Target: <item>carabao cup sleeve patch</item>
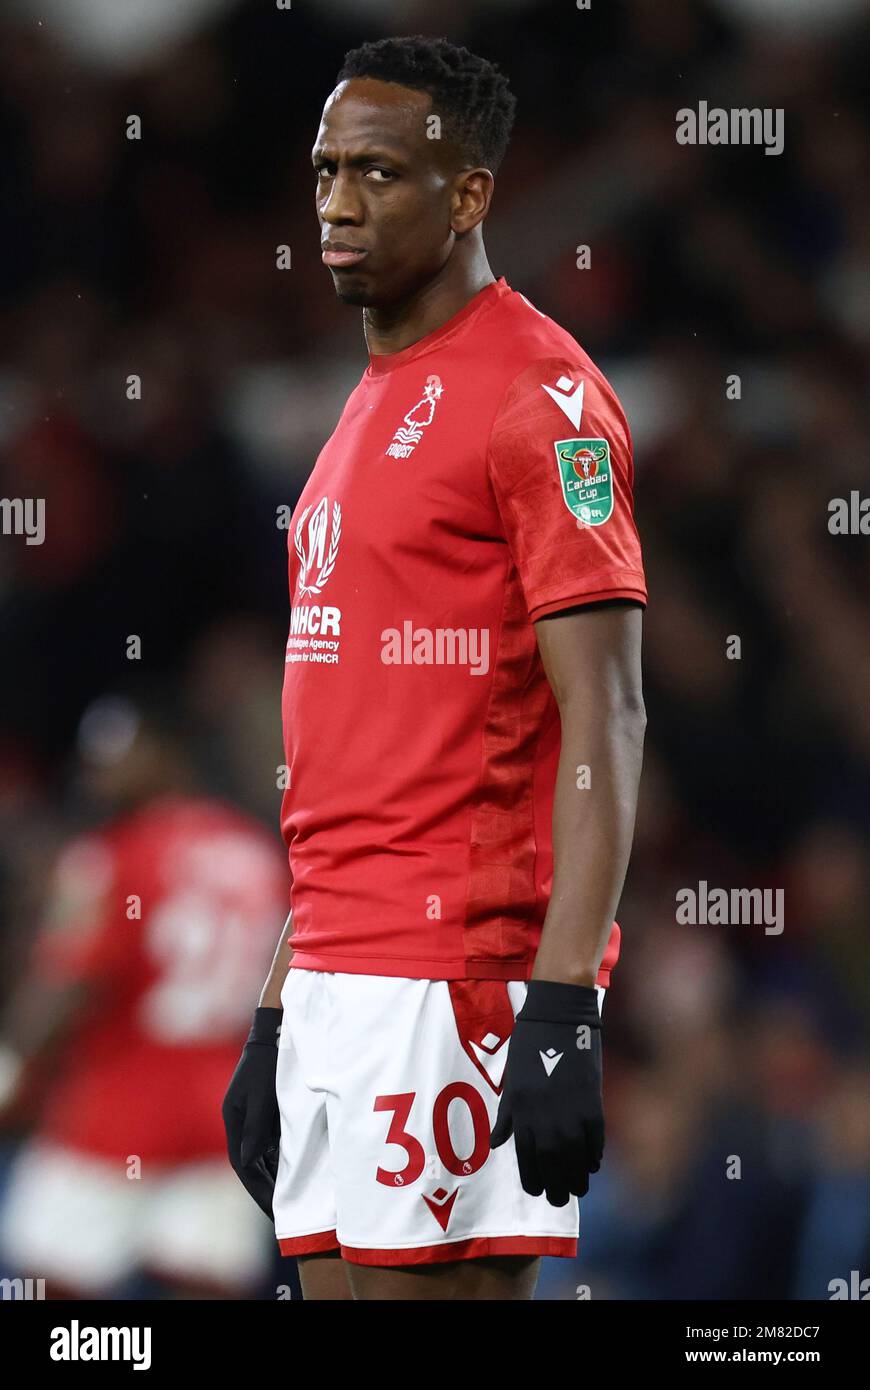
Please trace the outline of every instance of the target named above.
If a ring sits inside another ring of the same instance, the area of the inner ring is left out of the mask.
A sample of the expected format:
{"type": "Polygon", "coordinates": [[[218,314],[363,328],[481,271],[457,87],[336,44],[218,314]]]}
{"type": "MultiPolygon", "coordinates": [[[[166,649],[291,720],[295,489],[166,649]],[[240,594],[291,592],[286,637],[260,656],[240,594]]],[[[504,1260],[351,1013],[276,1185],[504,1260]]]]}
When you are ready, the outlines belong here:
{"type": "Polygon", "coordinates": [[[640,541],[634,519],[632,444],[626,420],[613,390],[588,361],[554,358],[532,364],[516,377],[503,397],[490,433],[487,467],[505,537],[515,563],[532,620],[558,608],[610,597],[628,598],[645,605],[647,596],[640,541]],[[582,411],[576,433],[560,407],[543,386],[563,379],[585,382],[582,411]]]}
{"type": "Polygon", "coordinates": [[[607,523],[613,512],[612,470],[609,440],[602,438],[574,438],[555,441],[554,447],[564,501],[570,513],[586,525],[597,526],[607,523]]]}

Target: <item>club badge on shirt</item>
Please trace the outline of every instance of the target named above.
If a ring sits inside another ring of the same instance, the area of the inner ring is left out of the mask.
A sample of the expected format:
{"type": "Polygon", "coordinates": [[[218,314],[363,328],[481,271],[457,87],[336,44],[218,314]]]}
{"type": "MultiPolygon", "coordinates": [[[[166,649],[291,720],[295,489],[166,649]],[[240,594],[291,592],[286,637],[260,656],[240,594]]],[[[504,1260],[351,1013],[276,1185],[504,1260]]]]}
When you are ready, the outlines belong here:
{"type": "Polygon", "coordinates": [[[598,526],[606,522],[612,514],[613,498],[609,442],[602,438],[571,438],[555,441],[554,445],[564,501],[570,512],[585,525],[598,526]]]}
{"type": "Polygon", "coordinates": [[[387,456],[402,459],[409,457],[423,437],[424,430],[431,425],[435,416],[436,407],[443,394],[444,390],[440,377],[431,373],[424,384],[420,398],[403,417],[403,423],[397,427],[391,443],[385,452],[387,456]]]}

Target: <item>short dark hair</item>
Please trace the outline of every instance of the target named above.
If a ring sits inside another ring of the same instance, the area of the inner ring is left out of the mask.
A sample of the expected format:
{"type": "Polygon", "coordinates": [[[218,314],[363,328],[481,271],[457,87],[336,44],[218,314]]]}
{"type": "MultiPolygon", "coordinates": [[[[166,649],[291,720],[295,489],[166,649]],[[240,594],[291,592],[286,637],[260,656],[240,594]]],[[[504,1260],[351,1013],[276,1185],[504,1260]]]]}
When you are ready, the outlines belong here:
{"type": "Polygon", "coordinates": [[[355,78],[370,78],[394,83],[430,93],[435,112],[441,116],[444,136],[453,143],[469,167],[480,165],[496,172],[506,152],[515,115],[516,101],[505,76],[494,63],[444,39],[417,35],[406,37],[392,37],[366,43],[347,53],[335,84],[355,78]]]}

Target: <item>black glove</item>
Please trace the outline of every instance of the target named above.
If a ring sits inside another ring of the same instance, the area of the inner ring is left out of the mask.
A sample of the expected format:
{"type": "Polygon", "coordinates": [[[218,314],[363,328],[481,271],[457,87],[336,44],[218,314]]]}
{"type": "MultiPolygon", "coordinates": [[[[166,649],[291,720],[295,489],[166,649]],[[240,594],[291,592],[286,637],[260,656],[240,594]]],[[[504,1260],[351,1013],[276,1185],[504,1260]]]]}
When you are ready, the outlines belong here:
{"type": "Polygon", "coordinates": [[[280,1137],[280,1117],[276,1091],[276,1075],[279,1037],[283,1015],[283,1009],[261,1007],[255,1011],[250,1033],[225,1095],[222,1107],[230,1163],[246,1189],[269,1218],[273,1219],[272,1199],[277,1175],[280,1137]]]}
{"type": "Polygon", "coordinates": [[[532,980],[523,1006],[516,1019],[509,1045],[500,1104],[490,1146],[496,1149],[514,1133],[521,1185],[533,1197],[544,1193],[553,1206],[566,1206],[570,1193],[582,1197],[588,1190],[590,1173],[599,1171],[604,1145],[601,1024],[595,988],[564,983],[532,980]]]}

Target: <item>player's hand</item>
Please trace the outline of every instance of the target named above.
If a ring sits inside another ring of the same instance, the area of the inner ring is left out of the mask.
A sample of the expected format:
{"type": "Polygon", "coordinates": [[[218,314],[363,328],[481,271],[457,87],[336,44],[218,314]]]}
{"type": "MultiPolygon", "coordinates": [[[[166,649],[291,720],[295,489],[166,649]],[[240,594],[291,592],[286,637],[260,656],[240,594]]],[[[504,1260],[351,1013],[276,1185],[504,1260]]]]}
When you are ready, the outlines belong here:
{"type": "Polygon", "coordinates": [[[276,1091],[278,1043],[283,1013],[279,1008],[258,1008],[255,1012],[251,1030],[223,1101],[222,1109],[230,1163],[246,1189],[269,1218],[274,1220],[272,1202],[277,1173],[280,1136],[280,1117],[276,1091]]]}
{"type": "Polygon", "coordinates": [[[588,1192],[589,1175],[600,1168],[604,1145],[601,1025],[595,988],[562,983],[531,980],[524,1004],[516,1019],[509,1046],[500,1104],[490,1146],[495,1149],[514,1134],[521,1185],[532,1196],[545,1195],[553,1206],[566,1206],[571,1194],[581,1197],[588,1192]]]}

